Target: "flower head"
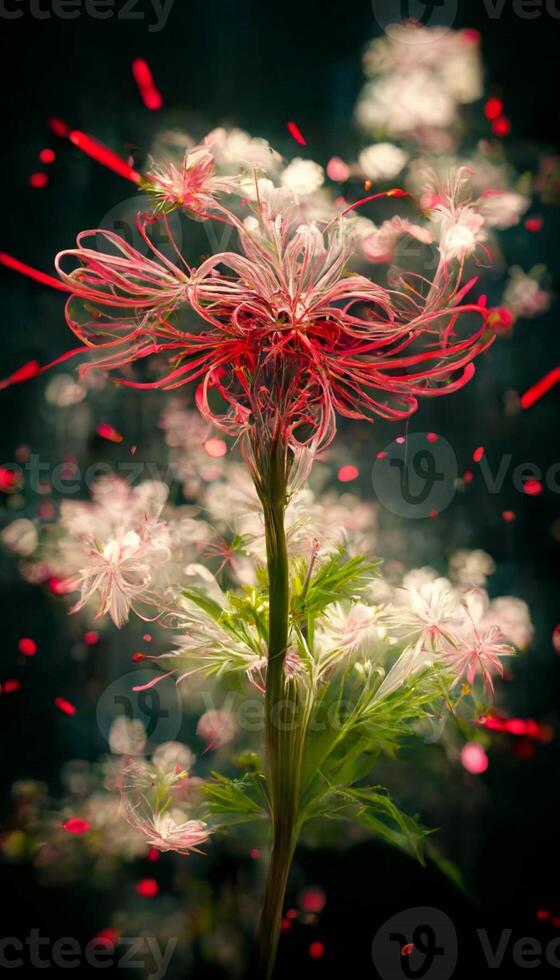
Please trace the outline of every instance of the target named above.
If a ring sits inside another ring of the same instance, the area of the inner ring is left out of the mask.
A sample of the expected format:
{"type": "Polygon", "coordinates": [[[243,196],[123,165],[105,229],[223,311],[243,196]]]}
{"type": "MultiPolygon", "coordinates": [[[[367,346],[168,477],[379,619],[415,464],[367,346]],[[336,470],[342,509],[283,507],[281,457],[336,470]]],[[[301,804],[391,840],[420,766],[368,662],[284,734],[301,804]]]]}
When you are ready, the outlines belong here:
{"type": "Polygon", "coordinates": [[[183,854],[198,850],[209,838],[211,830],[203,820],[190,818],[190,813],[185,811],[185,801],[177,790],[182,782],[188,778],[186,772],[178,772],[174,767],[169,773],[139,759],[125,765],[121,775],[121,798],[124,816],[133,827],[145,836],[147,844],[162,851],[174,851],[183,854]],[[182,807],[174,804],[182,802],[182,807]]]}
{"type": "Polygon", "coordinates": [[[465,598],[463,606],[464,614],[463,622],[456,635],[455,643],[444,650],[443,660],[446,665],[452,668],[458,679],[465,674],[469,684],[473,684],[476,674],[481,673],[484,685],[489,695],[493,694],[493,672],[503,676],[504,669],[501,658],[513,655],[513,648],[506,640],[498,626],[485,624],[485,615],[487,608],[487,596],[478,590],[472,590],[465,598]]]}
{"type": "Polygon", "coordinates": [[[127,621],[130,609],[138,600],[145,600],[155,562],[165,560],[169,553],[162,545],[151,540],[151,534],[154,528],[146,522],[141,534],[131,531],[116,537],[101,545],[92,543],[88,555],[88,564],[80,570],[77,582],[81,589],[81,597],[72,611],[80,610],[96,593],[99,601],[98,616],[109,614],[117,627],[121,627],[127,621]]]}
{"type": "Polygon", "coordinates": [[[232,179],[216,175],[215,160],[210,148],[206,146],[198,146],[186,151],[180,168],[169,162],[161,165],[155,164],[146,176],[144,183],[145,188],[155,199],[157,211],[167,212],[179,207],[187,211],[191,217],[199,219],[207,218],[210,212],[216,210],[216,194],[234,191],[235,184],[232,179]]]}
{"type": "MultiPolygon", "coordinates": [[[[122,377],[120,382],[137,388],[174,388],[196,380],[197,404],[202,415],[228,434],[250,436],[259,429],[259,443],[278,436],[286,446],[318,448],[327,445],[334,435],[336,414],[359,419],[404,419],[416,410],[419,396],[439,395],[460,388],[473,375],[472,359],[493,340],[486,328],[487,311],[475,302],[465,302],[466,287],[460,288],[461,265],[475,238],[468,202],[454,203],[458,191],[464,199],[464,177],[455,180],[441,199],[442,253],[433,278],[394,275],[387,287],[348,269],[355,253],[354,220],[345,216],[354,206],[325,222],[301,221],[301,209],[293,198],[277,213],[272,193],[263,199],[256,181],[256,200],[245,222],[209,199],[216,191],[208,149],[198,148],[187,155],[192,164],[185,169],[190,211],[200,216],[212,209],[238,233],[239,251],[219,252],[192,269],[178,253],[176,263],[165,257],[149,239],[150,220],[141,217],[139,227],[152,255],[146,258],[110,232],[105,233],[107,252],[85,246],[90,232],[78,237],[78,247],[57,256],[57,267],[66,285],[75,293],[67,308],[68,325],[98,358],[81,369],[127,369],[132,362],[155,361],[159,366],[157,379],[143,382],[122,377]],[[68,259],[80,262],[72,272],[63,271],[68,259]]],[[[390,224],[390,248],[401,234],[409,234],[426,243],[432,239],[430,231],[397,216],[390,224]]],[[[308,174],[318,166],[309,161],[293,161],[294,172],[308,174]]]]}

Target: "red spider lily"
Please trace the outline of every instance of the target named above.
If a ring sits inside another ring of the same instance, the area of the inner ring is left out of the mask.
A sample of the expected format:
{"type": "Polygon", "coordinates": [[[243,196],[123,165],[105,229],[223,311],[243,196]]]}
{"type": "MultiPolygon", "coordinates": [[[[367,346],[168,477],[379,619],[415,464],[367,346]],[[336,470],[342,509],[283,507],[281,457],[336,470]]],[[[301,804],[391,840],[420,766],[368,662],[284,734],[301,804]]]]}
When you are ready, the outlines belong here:
{"type": "Polygon", "coordinates": [[[412,274],[385,287],[346,269],[353,252],[348,219],[340,216],[325,227],[301,224],[289,214],[275,216],[258,200],[256,215],[243,222],[216,203],[221,218],[236,227],[242,251],[216,253],[193,270],[175,247],[177,262],[167,259],[151,242],[146,229],[153,220],[141,215],[138,227],[152,254],[148,259],[112,232],[84,232],[78,237],[77,248],[60,253],[55,263],[64,283],[73,293],[67,305],[67,322],[83,343],[102,356],[81,368],[121,369],[137,361],[163,354],[167,364],[161,377],[144,383],[121,377],[121,383],[138,388],[174,388],[197,380],[197,403],[202,415],[228,434],[279,433],[290,446],[325,447],[335,434],[335,414],[358,419],[405,419],[417,409],[418,397],[444,394],[461,388],[474,374],[473,358],[492,342],[485,306],[463,300],[471,284],[459,287],[462,263],[441,258],[432,281],[412,274]],[[66,256],[79,260],[80,266],[68,274],[61,267],[66,256]],[[109,250],[85,246],[93,235],[101,235],[109,250]],[[462,339],[455,331],[465,322],[469,330],[462,339]],[[468,314],[480,317],[480,324],[470,327],[468,314]],[[86,302],[78,316],[75,296],[86,302]],[[193,326],[179,318],[195,313],[193,326]]]}

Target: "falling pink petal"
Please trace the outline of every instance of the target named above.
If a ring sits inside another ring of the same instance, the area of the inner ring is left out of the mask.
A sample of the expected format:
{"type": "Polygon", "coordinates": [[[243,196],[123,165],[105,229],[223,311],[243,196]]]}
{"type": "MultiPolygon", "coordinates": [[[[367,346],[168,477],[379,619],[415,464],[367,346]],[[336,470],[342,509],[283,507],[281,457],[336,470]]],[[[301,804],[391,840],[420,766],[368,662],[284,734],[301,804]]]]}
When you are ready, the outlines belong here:
{"type": "Polygon", "coordinates": [[[529,408],[534,404],[545,394],[560,381],[560,367],[557,367],[546,374],[541,380],[537,382],[522,395],[520,401],[521,407],[525,409],[529,408]]]}
{"type": "Polygon", "coordinates": [[[492,130],[495,135],[501,137],[505,136],[509,134],[511,130],[511,123],[509,119],[505,116],[501,116],[493,122],[492,126],[492,130]]]}
{"type": "Polygon", "coordinates": [[[543,485],[539,480],[535,479],[529,479],[523,482],[523,492],[530,496],[536,496],[540,495],[543,491],[543,485]]]}
{"type": "Polygon", "coordinates": [[[543,218],[538,216],[534,216],[526,219],[524,223],[526,230],[532,233],[536,233],[542,230],[543,224],[543,218]]]}
{"type": "Polygon", "coordinates": [[[159,892],[159,886],[156,880],[151,878],[140,879],[136,885],[136,892],[144,898],[154,898],[159,892]]]}
{"type": "Polygon", "coordinates": [[[484,455],[485,451],[484,446],[479,446],[481,447],[477,447],[473,453],[473,462],[479,463],[482,459],[484,455]]]}
{"type": "Polygon", "coordinates": [[[484,113],[487,119],[491,121],[494,121],[502,115],[504,106],[502,101],[497,98],[489,98],[484,105],[484,113]]]}
{"type": "MultiPolygon", "coordinates": [[[[65,292],[70,292],[69,287],[64,284],[59,280],[22,262],[6,253],[0,252],[0,264],[24,275],[40,283],[65,292]]],[[[39,366],[36,361],[33,361],[18,370],[23,371],[31,365],[35,365],[39,366]]],[[[16,380],[27,380],[22,377],[16,380]]],[[[12,374],[12,379],[16,376],[12,374]]],[[[28,377],[34,376],[30,374],[28,377]]]]}
{"type": "Polygon", "coordinates": [[[49,118],[48,123],[49,127],[54,134],[60,137],[67,137],[70,131],[70,127],[62,119],[53,116],[49,118]]]}
{"type": "Polygon", "coordinates": [[[350,168],[340,157],[333,157],[327,162],[326,170],[328,177],[332,180],[338,182],[343,182],[347,181],[350,175],[350,168]]]}
{"type": "Polygon", "coordinates": [[[307,145],[307,142],[296,123],[293,121],[289,121],[287,124],[288,131],[294,140],[299,144],[304,146],[307,145]]]}
{"type": "Polygon", "coordinates": [[[96,433],[102,438],[115,443],[119,443],[123,441],[123,437],[113,426],[108,423],[99,423],[96,427],[96,433]]]}
{"type": "Polygon", "coordinates": [[[359,470],[356,466],[350,465],[343,465],[338,471],[337,477],[339,481],[344,483],[354,481],[359,475],[359,470]]]}
{"type": "Polygon", "coordinates": [[[209,438],[203,445],[204,450],[210,457],[215,458],[223,457],[227,452],[227,445],[224,440],[217,438],[209,438]]]}
{"type": "Polygon", "coordinates": [[[142,178],[140,174],[116,153],[89,135],[79,130],[72,130],[68,135],[70,140],[76,147],[96,161],[121,176],[135,183],[140,183],[142,178]]]}
{"type": "Polygon", "coordinates": [[[506,718],[493,715],[489,715],[480,719],[478,723],[480,726],[492,731],[504,732],[519,737],[524,737],[543,742],[550,742],[554,734],[553,729],[548,725],[542,725],[533,719],[513,718],[506,718]]]}
{"type": "Polygon", "coordinates": [[[319,941],[315,941],[310,945],[308,950],[310,958],[317,960],[321,959],[324,954],[325,948],[323,943],[319,941]]]}
{"type": "Polygon", "coordinates": [[[107,927],[99,932],[93,939],[92,942],[97,946],[112,950],[115,948],[119,935],[118,931],[111,927],[107,927]]]}
{"type": "Polygon", "coordinates": [[[48,184],[48,176],[41,172],[36,172],[31,175],[29,182],[30,186],[35,189],[41,189],[45,188],[48,184]]]}
{"type": "Polygon", "coordinates": [[[61,712],[69,716],[75,715],[77,710],[75,706],[63,697],[57,696],[54,700],[55,705],[61,712]]]}
{"type": "Polygon", "coordinates": [[[75,817],[67,819],[62,825],[64,829],[73,834],[79,835],[88,831],[91,825],[87,820],[75,817]]]}
{"type": "Polygon", "coordinates": [[[47,581],[47,585],[50,591],[55,595],[65,595],[75,590],[75,585],[67,580],[61,579],[55,576],[51,576],[47,581]]]}
{"type": "Polygon", "coordinates": [[[24,637],[19,640],[18,644],[18,648],[20,652],[26,656],[34,656],[37,652],[37,646],[36,642],[32,639],[28,637],[24,637]]]}
{"type": "Polygon", "coordinates": [[[482,746],[474,742],[469,742],[464,745],[461,751],[461,761],[464,768],[471,774],[480,774],[484,772],[488,769],[488,758],[482,746]]]}
{"type": "Polygon", "coordinates": [[[0,466],[0,491],[9,493],[17,489],[21,482],[21,477],[19,473],[9,466],[0,466]]]}
{"type": "Polygon", "coordinates": [[[56,157],[55,151],[50,148],[45,148],[40,151],[39,155],[39,159],[43,164],[47,165],[51,164],[55,161],[56,157]]]}
{"type": "Polygon", "coordinates": [[[163,104],[163,100],[161,95],[154,82],[151,70],[147,62],[141,58],[136,58],[132,64],[132,72],[145,106],[150,110],[159,110],[163,104]]]}
{"type": "Polygon", "coordinates": [[[299,903],[305,912],[319,913],[324,909],[326,902],[326,896],[323,890],[318,887],[309,887],[303,891],[299,897],[299,903]]]}
{"type": "Polygon", "coordinates": [[[21,682],[16,679],[8,679],[0,684],[0,693],[4,694],[13,693],[21,689],[21,682]]]}

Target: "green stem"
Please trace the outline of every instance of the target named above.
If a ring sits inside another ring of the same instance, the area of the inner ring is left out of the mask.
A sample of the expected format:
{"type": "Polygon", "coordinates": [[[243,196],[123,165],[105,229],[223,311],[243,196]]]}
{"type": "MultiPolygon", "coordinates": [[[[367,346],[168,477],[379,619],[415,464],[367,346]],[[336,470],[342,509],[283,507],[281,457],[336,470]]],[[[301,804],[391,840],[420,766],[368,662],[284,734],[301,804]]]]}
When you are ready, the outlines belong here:
{"type": "Polygon", "coordinates": [[[259,931],[261,975],[269,980],[273,972],[280,932],[283,904],[291,862],[296,844],[303,744],[301,725],[301,710],[296,682],[285,675],[284,665],[288,646],[289,622],[289,574],[287,546],[284,522],[287,499],[287,476],[288,464],[286,448],[276,440],[271,446],[266,475],[260,490],[264,513],[269,586],[269,637],[265,700],[265,748],[272,823],[272,848],[259,931]]]}

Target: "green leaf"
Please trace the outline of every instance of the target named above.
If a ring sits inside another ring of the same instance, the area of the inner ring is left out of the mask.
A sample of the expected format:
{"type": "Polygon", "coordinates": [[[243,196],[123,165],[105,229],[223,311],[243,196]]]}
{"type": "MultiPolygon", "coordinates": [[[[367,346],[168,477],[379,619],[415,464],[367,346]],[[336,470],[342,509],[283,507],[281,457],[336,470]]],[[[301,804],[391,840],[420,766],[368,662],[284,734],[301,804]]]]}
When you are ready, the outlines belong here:
{"type": "Polygon", "coordinates": [[[426,856],[450,882],[464,894],[468,895],[469,893],[461,871],[455,863],[444,856],[434,844],[427,842],[425,849],[426,856]]]}
{"type": "Polygon", "coordinates": [[[322,612],[328,605],[346,599],[357,597],[370,582],[372,577],[377,574],[380,562],[367,561],[363,556],[357,556],[347,559],[342,548],[324,562],[308,582],[300,574],[296,574],[292,583],[292,613],[296,619],[306,616],[315,616],[322,612]]]}
{"type": "Polygon", "coordinates": [[[216,772],[212,772],[212,780],[203,786],[202,791],[207,801],[210,814],[220,818],[229,825],[243,823],[268,817],[268,808],[263,775],[259,773],[248,773],[238,779],[232,779],[216,772]]]}
{"type": "Polygon", "coordinates": [[[217,622],[220,623],[223,611],[223,607],[217,602],[206,595],[195,590],[183,589],[183,595],[206,613],[217,622]]]}
{"type": "Polygon", "coordinates": [[[347,800],[351,807],[355,819],[381,839],[415,857],[424,865],[424,844],[426,836],[433,832],[422,827],[416,817],[412,817],[402,812],[382,787],[364,787],[366,788],[348,789],[339,793],[342,798],[347,800]]]}

